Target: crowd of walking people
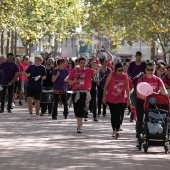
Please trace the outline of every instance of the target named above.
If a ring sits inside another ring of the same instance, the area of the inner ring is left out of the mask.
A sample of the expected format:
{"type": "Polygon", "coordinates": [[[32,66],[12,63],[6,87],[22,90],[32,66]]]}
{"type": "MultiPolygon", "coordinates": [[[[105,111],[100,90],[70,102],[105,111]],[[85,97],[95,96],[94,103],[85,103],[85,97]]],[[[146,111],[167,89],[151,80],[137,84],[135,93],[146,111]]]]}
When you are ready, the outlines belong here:
{"type": "Polygon", "coordinates": [[[151,60],[142,61],[142,53],[137,50],[135,57],[135,61],[131,61],[131,58],[127,58],[125,62],[114,61],[112,54],[106,50],[104,56],[99,52],[90,56],[88,59],[85,57],[79,57],[74,61],[70,58],[52,58],[51,53],[50,52],[46,52],[43,57],[39,55],[36,55],[34,61],[30,60],[29,56],[15,56],[11,53],[6,54],[8,56],[0,55],[0,72],[1,108],[0,113],[5,112],[5,104],[7,100],[7,112],[12,113],[18,98],[18,104],[22,107],[23,101],[28,103],[28,112],[27,119],[32,119],[33,112],[33,108],[35,105],[36,119],[40,119],[47,111],[53,120],[57,120],[58,112],[58,106],[62,104],[63,106],[63,118],[67,120],[69,112],[68,107],[73,104],[73,107],[77,124],[77,133],[82,133],[83,120],[88,121],[88,112],[92,112],[94,122],[98,121],[98,117],[102,116],[104,117],[109,114],[106,108],[110,109],[112,131],[113,129],[112,137],[118,138],[122,129],[121,125],[123,124],[125,109],[128,108],[129,120],[133,123],[135,107],[137,112],[136,133],[137,140],[142,130],[143,116],[143,104],[147,96],[143,96],[135,89],[140,82],[147,82],[152,86],[155,93],[159,92],[167,96],[170,88],[170,67],[160,60],[150,61],[151,60]],[[43,90],[53,94],[54,98],[54,103],[41,103],[43,90]]]}

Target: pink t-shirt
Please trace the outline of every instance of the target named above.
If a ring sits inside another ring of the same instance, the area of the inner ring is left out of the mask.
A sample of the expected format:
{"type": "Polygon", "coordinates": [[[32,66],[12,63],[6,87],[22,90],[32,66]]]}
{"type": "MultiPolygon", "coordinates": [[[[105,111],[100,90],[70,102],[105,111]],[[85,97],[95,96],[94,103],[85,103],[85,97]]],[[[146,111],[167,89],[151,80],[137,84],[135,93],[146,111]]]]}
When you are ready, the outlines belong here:
{"type": "Polygon", "coordinates": [[[141,82],[146,82],[152,86],[153,87],[153,91],[156,93],[158,93],[160,87],[164,86],[163,81],[158,77],[154,75],[152,78],[148,78],[145,76],[142,77],[138,79],[137,85],[138,84],[141,82]]]}
{"type": "MultiPolygon", "coordinates": [[[[22,64],[19,64],[19,66],[18,64],[19,72],[22,72],[20,73],[24,72],[24,68],[22,64]]],[[[19,76],[18,78],[20,81],[21,77],[21,76],[19,76]]]]}
{"type": "Polygon", "coordinates": [[[112,72],[112,77],[108,87],[107,95],[106,96],[106,100],[111,103],[117,104],[118,103],[125,103],[125,94],[126,84],[127,76],[124,72],[122,75],[117,75],[117,73],[116,72],[112,72]]]}
{"type": "MultiPolygon", "coordinates": [[[[28,65],[26,63],[22,62],[23,67],[24,71],[28,68],[28,65]]],[[[28,78],[26,76],[22,75],[21,76],[21,80],[28,81],[28,78]]]]}
{"type": "Polygon", "coordinates": [[[94,73],[94,70],[89,68],[85,68],[82,70],[78,69],[80,68],[76,68],[72,70],[69,76],[68,80],[74,80],[75,78],[79,78],[79,82],[76,83],[72,85],[72,89],[73,91],[78,90],[86,90],[90,91],[91,89],[91,83],[92,77],[94,73]]]}

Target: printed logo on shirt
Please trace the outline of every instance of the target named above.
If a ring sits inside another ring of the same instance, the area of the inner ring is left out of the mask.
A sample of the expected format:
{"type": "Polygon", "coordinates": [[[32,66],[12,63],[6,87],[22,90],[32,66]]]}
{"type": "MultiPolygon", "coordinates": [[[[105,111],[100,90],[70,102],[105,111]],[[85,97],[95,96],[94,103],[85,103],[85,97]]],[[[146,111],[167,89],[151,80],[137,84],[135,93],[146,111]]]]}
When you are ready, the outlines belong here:
{"type": "Polygon", "coordinates": [[[114,84],[114,89],[116,90],[112,92],[112,95],[115,96],[121,96],[123,91],[124,81],[122,80],[115,80],[116,84],[115,86],[114,84]]]}

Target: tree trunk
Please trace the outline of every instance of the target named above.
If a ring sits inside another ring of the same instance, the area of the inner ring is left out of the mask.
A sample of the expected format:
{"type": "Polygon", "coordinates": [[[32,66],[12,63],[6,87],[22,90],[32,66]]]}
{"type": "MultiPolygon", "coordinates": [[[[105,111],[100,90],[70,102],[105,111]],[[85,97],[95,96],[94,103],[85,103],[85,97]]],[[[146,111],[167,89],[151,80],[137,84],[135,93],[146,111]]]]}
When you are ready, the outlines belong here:
{"type": "Polygon", "coordinates": [[[14,39],[14,54],[16,57],[17,53],[17,32],[15,32],[14,39]]]}
{"type": "Polygon", "coordinates": [[[28,43],[24,44],[25,50],[25,55],[28,55],[29,51],[28,53],[28,44],[26,44],[28,43]]]}
{"type": "Polygon", "coordinates": [[[1,34],[1,54],[4,54],[4,30],[1,34]]]}
{"type": "Polygon", "coordinates": [[[31,46],[32,45],[28,44],[28,54],[30,58],[31,56],[31,46]]]}
{"type": "Polygon", "coordinates": [[[164,61],[167,65],[167,62],[166,53],[164,52],[163,56],[164,54],[164,61]]]}
{"type": "Polygon", "coordinates": [[[153,40],[151,43],[151,60],[154,60],[155,58],[155,42],[153,40]]]}
{"type": "Polygon", "coordinates": [[[10,31],[8,31],[7,34],[7,41],[6,52],[6,56],[8,54],[10,50],[9,49],[10,37],[10,31]]]}
{"type": "Polygon", "coordinates": [[[11,52],[14,53],[14,32],[15,31],[11,30],[11,52]]]}

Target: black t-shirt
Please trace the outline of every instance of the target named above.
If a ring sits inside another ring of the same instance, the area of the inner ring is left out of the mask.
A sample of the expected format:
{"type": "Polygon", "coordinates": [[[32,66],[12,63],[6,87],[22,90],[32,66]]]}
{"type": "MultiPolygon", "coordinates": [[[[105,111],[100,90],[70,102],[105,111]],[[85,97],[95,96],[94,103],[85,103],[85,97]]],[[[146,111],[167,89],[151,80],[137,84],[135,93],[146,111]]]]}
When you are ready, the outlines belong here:
{"type": "Polygon", "coordinates": [[[43,80],[43,87],[51,87],[52,89],[53,85],[52,78],[53,68],[52,67],[49,69],[46,68],[46,73],[47,73],[46,78],[47,79],[43,80]]]}

